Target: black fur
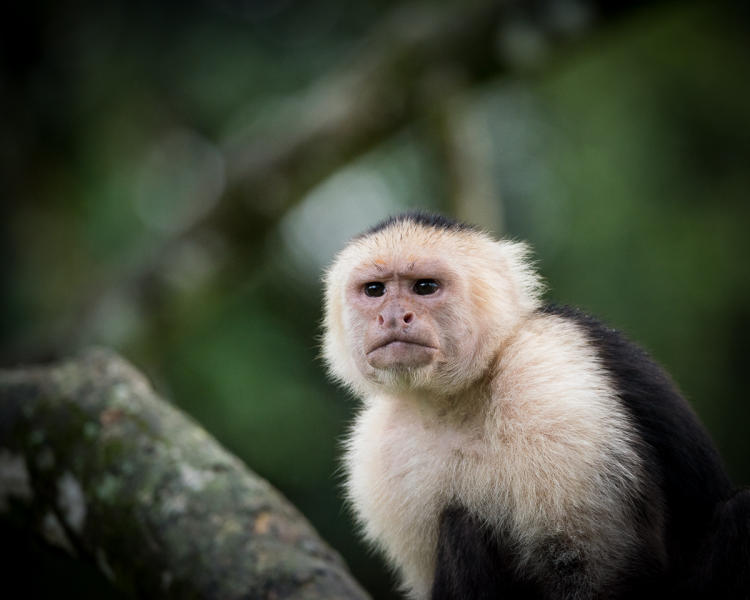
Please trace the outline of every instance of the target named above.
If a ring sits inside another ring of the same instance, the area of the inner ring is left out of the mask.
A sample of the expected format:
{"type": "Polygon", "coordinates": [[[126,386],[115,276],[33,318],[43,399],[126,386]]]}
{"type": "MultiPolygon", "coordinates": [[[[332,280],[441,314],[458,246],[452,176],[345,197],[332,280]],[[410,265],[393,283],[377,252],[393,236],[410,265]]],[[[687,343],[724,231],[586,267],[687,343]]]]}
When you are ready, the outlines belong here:
{"type": "Polygon", "coordinates": [[[696,568],[688,581],[686,598],[699,598],[746,599],[750,598],[750,489],[738,490],[728,501],[719,504],[716,508],[709,529],[710,533],[698,558],[696,568]]]}
{"type": "Polygon", "coordinates": [[[514,572],[516,562],[510,550],[511,546],[500,541],[502,536],[489,530],[463,508],[450,506],[441,516],[438,543],[437,565],[432,592],[432,600],[455,600],[459,599],[490,600],[501,598],[536,599],[542,597],[532,582],[524,579],[514,572]]]}
{"type": "Polygon", "coordinates": [[[623,335],[578,310],[567,307],[549,306],[543,311],[574,321],[585,331],[597,350],[604,366],[611,376],[621,401],[631,416],[642,441],[638,449],[649,473],[662,493],[665,506],[667,551],[674,576],[684,580],[693,564],[717,504],[729,498],[732,493],[732,487],[719,455],[708,434],[689,405],[680,394],[669,377],[642,349],[628,341],[623,335]]]}
{"type": "MultiPolygon", "coordinates": [[[[605,598],[635,598],[750,599],[750,490],[734,492],[716,448],[695,414],[668,376],[646,353],[619,333],[576,309],[558,306],[546,306],[541,312],[573,321],[583,330],[595,348],[640,438],[636,449],[642,458],[649,479],[644,496],[634,510],[644,543],[617,588],[605,591],[605,598]],[[666,563],[649,550],[663,544],[666,551],[666,563]]],[[[517,571],[511,545],[503,543],[503,532],[489,532],[464,510],[454,507],[445,511],[441,519],[433,599],[538,598],[568,598],[572,593],[551,593],[541,577],[535,582],[517,571]]],[[[542,561],[550,565],[549,555],[542,561]]]]}
{"type": "Polygon", "coordinates": [[[378,232],[384,230],[393,225],[404,222],[410,222],[427,227],[445,230],[460,231],[480,231],[477,227],[446,217],[442,215],[419,210],[415,210],[390,217],[382,221],[363,233],[360,237],[364,237],[378,232]]]}

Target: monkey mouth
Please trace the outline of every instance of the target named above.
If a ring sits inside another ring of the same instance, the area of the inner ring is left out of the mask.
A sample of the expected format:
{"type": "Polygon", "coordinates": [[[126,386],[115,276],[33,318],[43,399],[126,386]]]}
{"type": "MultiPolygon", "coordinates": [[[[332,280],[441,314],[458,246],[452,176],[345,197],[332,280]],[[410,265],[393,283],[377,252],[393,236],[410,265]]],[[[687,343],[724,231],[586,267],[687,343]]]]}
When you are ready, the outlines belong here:
{"type": "Polygon", "coordinates": [[[410,346],[426,348],[427,349],[436,350],[435,347],[425,342],[418,340],[395,336],[396,337],[387,338],[376,343],[367,353],[368,355],[378,350],[390,347],[402,347],[406,348],[410,346]]]}
{"type": "Polygon", "coordinates": [[[367,353],[367,361],[373,368],[384,369],[425,366],[433,361],[437,348],[421,340],[395,336],[380,340],[367,353]]]}

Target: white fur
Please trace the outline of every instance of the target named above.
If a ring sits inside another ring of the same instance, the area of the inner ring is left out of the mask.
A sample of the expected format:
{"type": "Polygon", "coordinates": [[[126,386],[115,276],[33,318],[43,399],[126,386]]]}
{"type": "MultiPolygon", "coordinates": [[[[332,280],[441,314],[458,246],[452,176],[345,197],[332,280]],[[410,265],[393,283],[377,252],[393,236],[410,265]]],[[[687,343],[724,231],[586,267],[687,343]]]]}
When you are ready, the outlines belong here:
{"type": "Polygon", "coordinates": [[[356,241],[342,253],[328,275],[325,356],[334,374],[363,396],[364,404],[347,441],[345,459],[348,497],[367,538],[383,551],[401,576],[404,590],[414,599],[428,598],[432,584],[440,513],[449,505],[462,505],[497,531],[507,531],[521,553],[520,568],[544,570],[551,567],[534,559],[550,540],[564,539],[565,549],[589,565],[574,587],[582,599],[604,589],[634,546],[635,534],[629,501],[638,493],[643,467],[634,449],[634,432],[590,344],[575,324],[559,317],[537,313],[539,281],[528,264],[524,246],[494,242],[485,235],[469,231],[449,232],[402,225],[356,241]],[[346,276],[357,264],[389,249],[395,256],[427,247],[428,251],[447,252],[468,283],[468,293],[460,300],[472,331],[477,331],[475,365],[463,366],[464,386],[448,386],[442,395],[427,384],[406,390],[375,384],[358,370],[350,357],[356,349],[347,328],[347,307],[343,301],[346,276]]]}
{"type": "Polygon", "coordinates": [[[450,317],[454,328],[473,338],[474,352],[451,355],[439,372],[414,372],[415,382],[444,391],[455,391],[483,374],[496,351],[497,340],[506,338],[524,315],[537,308],[541,282],[526,260],[528,250],[524,244],[505,241],[498,242],[481,232],[447,231],[403,222],[366,237],[354,239],[337,257],[325,277],[325,306],[323,355],[333,376],[363,397],[380,393],[382,380],[369,377],[357,367],[357,353],[361,351],[361,341],[355,333],[356,315],[345,299],[354,269],[373,262],[392,264],[407,257],[417,259],[436,255],[445,258],[456,272],[461,274],[456,309],[450,317]]]}
{"type": "Polygon", "coordinates": [[[427,598],[432,582],[439,515],[448,504],[458,504],[483,517],[489,524],[510,529],[522,548],[530,554],[551,535],[564,534],[592,564],[590,590],[606,586],[607,578],[618,575],[614,568],[629,553],[634,534],[627,496],[637,492],[642,467],[631,442],[632,430],[586,341],[574,326],[554,316],[531,318],[508,345],[497,365],[497,375],[490,384],[491,396],[454,399],[456,403],[472,403],[478,412],[471,414],[430,404],[429,400],[395,398],[387,395],[370,399],[359,415],[348,442],[346,456],[348,496],[369,540],[384,550],[391,563],[397,566],[412,598],[427,598]],[[617,489],[611,485],[612,478],[622,483],[617,489]]]}

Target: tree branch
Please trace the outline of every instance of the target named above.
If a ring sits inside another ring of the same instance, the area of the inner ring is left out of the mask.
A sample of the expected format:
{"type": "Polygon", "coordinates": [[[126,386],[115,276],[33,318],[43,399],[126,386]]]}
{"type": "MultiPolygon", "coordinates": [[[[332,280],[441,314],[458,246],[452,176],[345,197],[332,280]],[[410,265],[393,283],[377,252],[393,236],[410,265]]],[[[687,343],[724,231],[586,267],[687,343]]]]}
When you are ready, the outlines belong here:
{"type": "Polygon", "coordinates": [[[204,247],[203,241],[220,239],[222,251],[214,256],[212,275],[201,284],[231,285],[255,267],[262,257],[266,234],[305,193],[338,169],[414,121],[450,102],[452,97],[489,78],[505,73],[525,74],[552,62],[572,41],[582,39],[621,10],[603,10],[608,5],[601,0],[476,0],[462,4],[419,2],[399,6],[383,17],[349,59],[298,96],[286,119],[264,132],[226,142],[223,150],[227,171],[226,193],[212,209],[182,231],[164,239],[161,246],[122,272],[111,272],[108,279],[82,291],[80,308],[64,318],[53,339],[35,345],[49,348],[47,354],[56,355],[97,338],[98,319],[110,302],[125,299],[147,321],[146,331],[158,326],[161,315],[171,314],[163,299],[170,296],[167,275],[185,248],[204,247]]]}
{"type": "Polygon", "coordinates": [[[349,574],[340,557],[323,542],[301,514],[264,480],[259,478],[180,411],[158,397],[141,374],[117,355],[100,349],[76,359],[49,366],[0,371],[0,518],[19,519],[70,554],[92,561],[115,586],[134,598],[193,598],[229,600],[245,598],[366,599],[366,595],[349,574]]]}

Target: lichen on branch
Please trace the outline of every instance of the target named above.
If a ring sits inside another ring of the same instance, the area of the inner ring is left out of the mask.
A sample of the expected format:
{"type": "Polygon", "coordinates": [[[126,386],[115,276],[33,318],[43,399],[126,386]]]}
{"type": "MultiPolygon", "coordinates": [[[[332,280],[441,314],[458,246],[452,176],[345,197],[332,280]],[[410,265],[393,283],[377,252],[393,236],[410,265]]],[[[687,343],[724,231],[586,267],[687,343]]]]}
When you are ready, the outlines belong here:
{"type": "Polygon", "coordinates": [[[132,597],[237,599],[242,598],[367,598],[336,553],[326,545],[300,513],[264,480],[250,471],[190,418],[157,396],[144,377],[128,363],[110,351],[98,349],[55,365],[0,371],[0,519],[22,515],[31,530],[80,559],[92,561],[113,585],[132,597]]]}

